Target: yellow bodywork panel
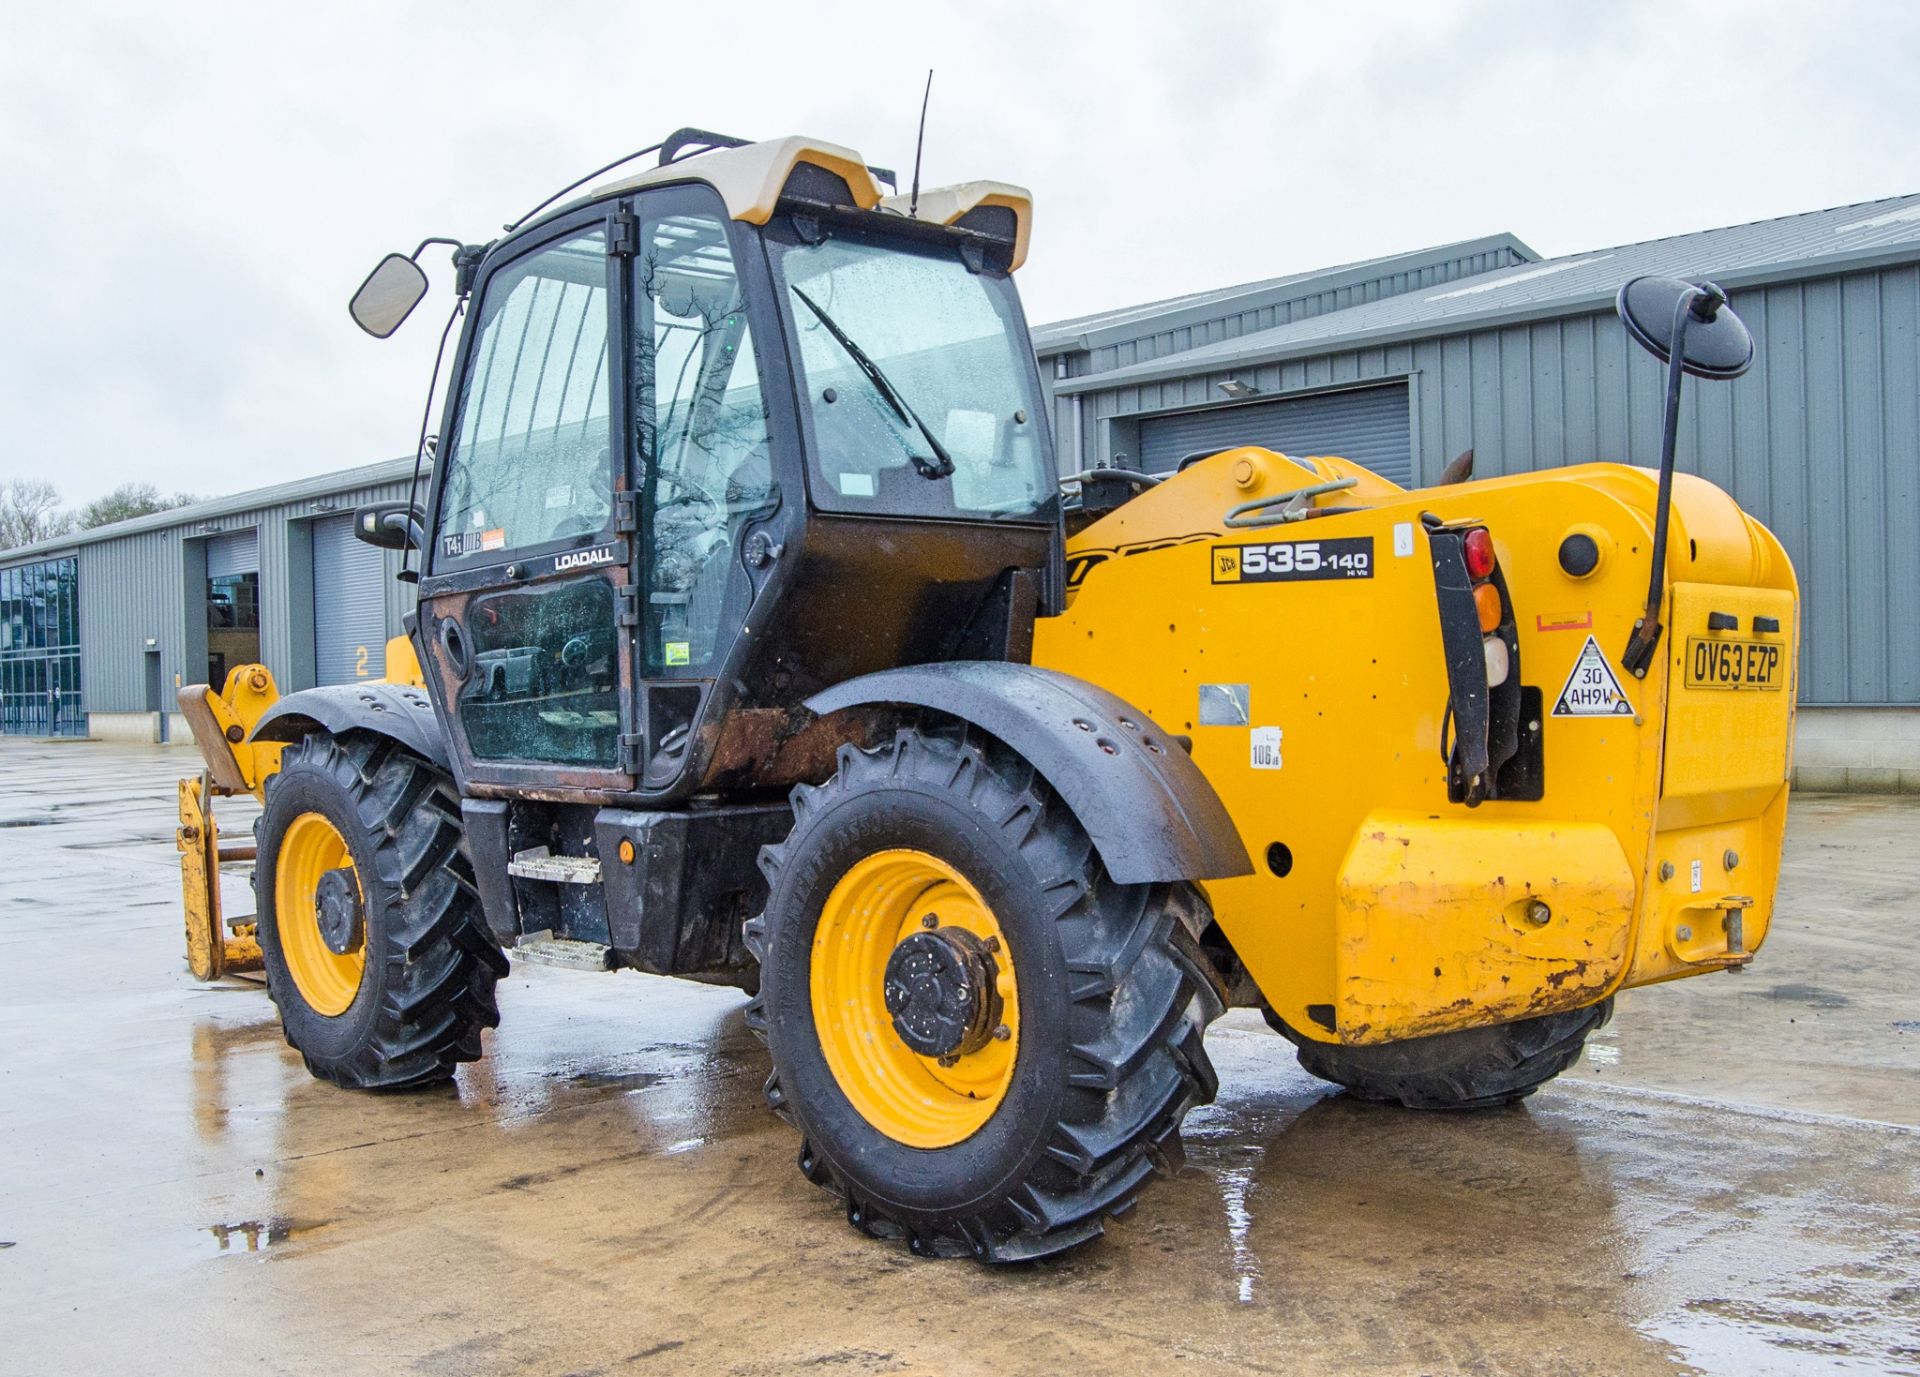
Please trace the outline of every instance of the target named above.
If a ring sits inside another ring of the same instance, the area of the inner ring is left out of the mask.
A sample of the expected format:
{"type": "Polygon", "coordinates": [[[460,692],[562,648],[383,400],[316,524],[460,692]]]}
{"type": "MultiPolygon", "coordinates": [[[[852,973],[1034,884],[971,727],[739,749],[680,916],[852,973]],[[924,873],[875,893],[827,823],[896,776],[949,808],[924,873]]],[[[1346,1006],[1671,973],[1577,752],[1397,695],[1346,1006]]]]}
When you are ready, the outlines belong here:
{"type": "Polygon", "coordinates": [[[1361,1044],[1588,1004],[1621,987],[1745,962],[1771,915],[1784,818],[1793,690],[1686,689],[1680,662],[1715,610],[1740,618],[1739,639],[1770,641],[1790,667],[1797,642],[1793,572],[1774,538],[1711,483],[1677,474],[1667,573],[1673,585],[1656,672],[1635,679],[1619,663],[1646,595],[1657,475],[1621,465],[1584,465],[1407,493],[1348,461],[1238,449],[1202,461],[1088,526],[1068,543],[1069,607],[1036,627],[1034,662],[1088,679],[1139,705],[1167,732],[1191,737],[1193,755],[1233,816],[1257,873],[1205,885],[1220,927],[1274,1011],[1303,1036],[1361,1044]],[[1442,747],[1449,697],[1425,513],[1447,522],[1483,522],[1492,536],[1517,623],[1519,683],[1538,690],[1545,797],[1491,800],[1476,808],[1449,802],[1442,747]],[[1323,515],[1249,530],[1226,527],[1229,507],[1347,476],[1355,486],[1310,500],[1323,515]],[[1561,569],[1558,548],[1574,532],[1594,538],[1599,564],[1580,578],[1561,569]],[[1620,690],[1603,713],[1570,688],[1607,674],[1620,690]],[[1515,905],[1537,896],[1551,911],[1546,924],[1514,923],[1515,905]],[[1759,636],[1751,618],[1778,614],[1780,632],[1759,636]],[[1723,917],[1741,899],[1737,951],[1723,917]]]}
{"type": "Polygon", "coordinates": [[[1790,591],[1764,588],[1735,588],[1682,581],[1673,588],[1671,616],[1675,631],[1664,647],[1669,668],[1669,697],[1661,810],[1662,826],[1685,825],[1753,815],[1785,781],[1790,763],[1795,692],[1794,666],[1785,636],[1751,632],[1756,620],[1770,618],[1784,629],[1793,626],[1794,600],[1790,591]],[[1711,630],[1708,623],[1715,615],[1738,624],[1731,630],[1711,630]]]}
{"type": "Polygon", "coordinates": [[[403,635],[390,639],[385,645],[385,683],[425,688],[425,681],[417,655],[409,638],[403,635]]]}
{"type": "Polygon", "coordinates": [[[1612,831],[1599,823],[1569,824],[1514,819],[1466,828],[1456,823],[1412,814],[1375,812],[1364,818],[1340,867],[1335,889],[1335,1019],[1344,1038],[1358,1042],[1415,1036],[1456,1027],[1463,1012],[1489,1022],[1578,1008],[1604,995],[1625,968],[1631,934],[1621,915],[1632,911],[1635,876],[1612,831]]]}

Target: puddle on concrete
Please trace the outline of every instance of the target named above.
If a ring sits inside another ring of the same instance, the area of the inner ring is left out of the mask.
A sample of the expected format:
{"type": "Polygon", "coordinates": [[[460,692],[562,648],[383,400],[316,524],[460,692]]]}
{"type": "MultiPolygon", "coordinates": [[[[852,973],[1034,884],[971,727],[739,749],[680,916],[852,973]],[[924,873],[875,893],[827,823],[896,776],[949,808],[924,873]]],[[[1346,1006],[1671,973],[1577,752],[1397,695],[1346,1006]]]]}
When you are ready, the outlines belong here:
{"type": "Polygon", "coordinates": [[[598,1071],[585,1071],[559,1074],[556,1078],[574,1086],[589,1089],[608,1089],[628,1092],[647,1089],[670,1078],[667,1073],[641,1070],[628,1072],[598,1071]]]}
{"type": "Polygon", "coordinates": [[[1851,1353],[1849,1340],[1842,1334],[1822,1334],[1825,1324],[1808,1324],[1805,1315],[1773,1321],[1741,1313],[1740,1308],[1725,1300],[1690,1304],[1686,1313],[1646,1327],[1648,1333],[1672,1345],[1686,1361],[1707,1373],[1738,1373],[1742,1377],[1851,1377],[1855,1374],[1910,1374],[1920,1371],[1920,1345],[1908,1350],[1914,1362],[1889,1367],[1888,1360],[1899,1361],[1900,1349],[1851,1353]]]}
{"type": "Polygon", "coordinates": [[[1812,984],[1795,982],[1771,986],[1764,993],[1770,999],[1798,1002],[1817,1009],[1835,1009],[1847,1007],[1851,1002],[1847,996],[1812,984]]]}
{"type": "Polygon", "coordinates": [[[1236,1299],[1244,1305],[1254,1301],[1254,1286],[1260,1275],[1260,1267],[1249,1242],[1253,1218],[1247,1199],[1253,1183],[1254,1167],[1250,1165],[1225,1169],[1216,1174],[1216,1183],[1220,1191],[1226,1216],[1236,1278],[1236,1299]]]}

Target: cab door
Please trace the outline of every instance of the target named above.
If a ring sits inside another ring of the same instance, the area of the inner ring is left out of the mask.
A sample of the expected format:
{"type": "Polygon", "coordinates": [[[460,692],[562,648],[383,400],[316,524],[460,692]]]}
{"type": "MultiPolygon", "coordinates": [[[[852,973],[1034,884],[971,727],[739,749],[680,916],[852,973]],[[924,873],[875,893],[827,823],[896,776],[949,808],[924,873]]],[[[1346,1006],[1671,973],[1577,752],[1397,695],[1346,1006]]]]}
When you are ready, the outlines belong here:
{"type": "Polygon", "coordinates": [[[502,261],[487,264],[476,287],[476,316],[466,335],[437,472],[418,616],[426,675],[449,727],[455,767],[463,789],[485,794],[492,787],[587,793],[619,792],[631,786],[621,754],[633,713],[631,634],[619,615],[629,580],[630,550],[618,522],[627,487],[624,465],[614,459],[625,452],[623,260],[612,253],[626,207],[605,207],[557,222],[552,233],[502,261]]]}
{"type": "Polygon", "coordinates": [[[786,486],[798,493],[797,457],[776,453],[766,359],[759,352],[746,274],[752,270],[750,241],[709,186],[690,184],[643,191],[636,199],[638,231],[630,285],[633,459],[638,527],[635,665],[641,682],[641,748],[634,757],[642,791],[655,796],[692,782],[699,759],[697,739],[704,720],[731,716],[725,705],[715,708],[714,690],[801,514],[781,511],[781,469],[788,469],[786,486]]]}

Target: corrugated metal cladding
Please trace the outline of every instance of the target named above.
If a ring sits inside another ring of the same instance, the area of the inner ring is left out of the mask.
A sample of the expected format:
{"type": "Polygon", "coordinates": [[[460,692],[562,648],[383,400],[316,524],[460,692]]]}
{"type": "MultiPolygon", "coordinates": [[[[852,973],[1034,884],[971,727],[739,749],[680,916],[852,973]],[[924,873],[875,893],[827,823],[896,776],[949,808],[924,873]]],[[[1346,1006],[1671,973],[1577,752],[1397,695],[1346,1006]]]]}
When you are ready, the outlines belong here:
{"type": "Polygon", "coordinates": [[[1171,472],[1185,457],[1245,445],[1257,445],[1292,455],[1336,454],[1352,460],[1397,483],[1410,485],[1412,468],[1410,409],[1405,383],[1311,394],[1306,396],[1188,411],[1142,420],[1139,430],[1141,468],[1149,472],[1171,472]]]}
{"type": "MultiPolygon", "coordinates": [[[[1042,376],[1049,388],[1094,374],[1178,356],[1192,350],[1221,345],[1261,332],[1534,261],[1533,252],[1508,235],[1501,236],[1152,303],[1039,327],[1034,336],[1042,358],[1042,376]]],[[[1056,394],[1053,412],[1055,442],[1063,473],[1106,461],[1092,399],[1056,394]]],[[[1218,402],[1218,393],[1197,400],[1218,402]]]]}
{"type": "MultiPolygon", "coordinates": [[[[82,682],[85,705],[89,711],[145,711],[144,657],[149,637],[160,652],[163,685],[171,686],[184,671],[185,588],[182,567],[182,532],[176,528],[144,532],[124,538],[79,546],[82,682]]],[[[204,588],[195,609],[204,617],[204,588]]],[[[195,677],[205,676],[204,655],[195,677]]]]}
{"type": "Polygon", "coordinates": [[[207,578],[227,577],[259,572],[258,529],[250,529],[212,538],[207,541],[206,560],[207,578]]]}
{"type": "Polygon", "coordinates": [[[385,600],[386,567],[382,551],[357,540],[353,515],[349,514],[315,520],[312,529],[314,660],[316,683],[324,685],[380,678],[384,672],[383,645],[388,636],[385,600]]]}
{"type": "MultiPolygon", "coordinates": [[[[408,485],[402,480],[355,486],[255,508],[222,511],[211,519],[197,519],[193,508],[182,510],[179,522],[79,542],[80,632],[85,708],[92,713],[145,711],[144,657],[150,638],[161,656],[163,686],[170,701],[175,684],[205,678],[204,631],[197,641],[188,616],[204,624],[207,568],[252,536],[259,581],[262,655],[283,690],[308,686],[314,675],[311,537],[318,518],[370,503],[405,499],[408,485]]],[[[401,618],[412,608],[413,588],[390,577],[400,569],[398,552],[384,552],[381,602],[385,625],[371,656],[377,673],[382,672],[384,639],[401,632],[401,618]]]]}
{"type": "Polygon", "coordinates": [[[1153,331],[1137,338],[1094,349],[1084,361],[1075,359],[1074,374],[1102,372],[1143,362],[1393,296],[1429,288],[1523,262],[1511,249],[1503,247],[1441,259],[1402,270],[1371,275],[1342,286],[1313,291],[1305,283],[1298,294],[1174,329],[1153,331]]]}

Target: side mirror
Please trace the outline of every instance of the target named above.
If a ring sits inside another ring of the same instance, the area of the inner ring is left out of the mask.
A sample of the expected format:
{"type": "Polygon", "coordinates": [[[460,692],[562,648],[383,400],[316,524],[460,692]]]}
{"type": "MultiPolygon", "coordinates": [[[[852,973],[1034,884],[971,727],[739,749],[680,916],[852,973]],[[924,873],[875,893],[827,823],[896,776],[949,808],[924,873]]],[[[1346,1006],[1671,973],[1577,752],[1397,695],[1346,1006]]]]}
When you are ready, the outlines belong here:
{"type": "Polygon", "coordinates": [[[1725,292],[1711,281],[1695,284],[1674,278],[1642,277],[1627,281],[1618,292],[1616,307],[1628,334],[1663,363],[1671,362],[1676,334],[1680,335],[1681,368],[1697,377],[1723,380],[1735,378],[1746,372],[1755,358],[1754,342],[1743,322],[1728,306],[1725,292]]]}
{"type": "Polygon", "coordinates": [[[1618,292],[1616,307],[1628,335],[1666,365],[1667,373],[1656,511],[1647,599],[1621,656],[1621,664],[1638,679],[1647,676],[1663,631],[1661,619],[1682,378],[1684,372],[1706,379],[1733,380],[1748,371],[1756,351],[1750,332],[1727,304],[1727,294],[1714,282],[1691,283],[1675,278],[1643,277],[1627,281],[1618,292]]]}
{"type": "Polygon", "coordinates": [[[356,324],[375,338],[385,339],[396,331],[427,292],[428,280],[423,270],[408,256],[390,252],[373,270],[352,297],[348,309],[356,324]]]}
{"type": "Polygon", "coordinates": [[[355,513],[355,536],[363,542],[380,548],[400,550],[424,547],[424,514],[416,507],[411,507],[405,502],[389,502],[358,508],[355,513]]]}

